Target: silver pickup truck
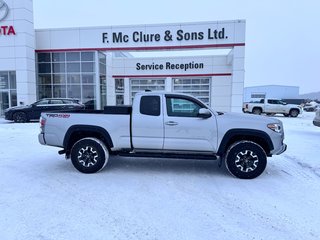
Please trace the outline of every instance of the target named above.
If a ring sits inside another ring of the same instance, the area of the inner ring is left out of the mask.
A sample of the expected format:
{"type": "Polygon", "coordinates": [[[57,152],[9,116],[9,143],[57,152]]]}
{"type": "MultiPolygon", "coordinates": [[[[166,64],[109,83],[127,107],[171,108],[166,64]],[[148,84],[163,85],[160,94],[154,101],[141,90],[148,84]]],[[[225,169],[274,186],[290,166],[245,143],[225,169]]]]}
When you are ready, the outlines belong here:
{"type": "Polygon", "coordinates": [[[135,157],[157,157],[219,160],[221,165],[223,161],[230,173],[239,178],[251,179],[257,177],[266,169],[267,157],[280,154],[286,150],[286,146],[283,142],[284,134],[282,122],[276,119],[259,116],[247,115],[240,113],[228,113],[216,112],[199,100],[189,95],[159,92],[143,92],[136,95],[132,106],[112,107],[107,107],[103,110],[78,110],[66,112],[60,112],[42,113],[40,121],[41,132],[38,136],[40,144],[54,146],[62,148],[59,154],[66,154],[66,159],[70,158],[75,168],[84,173],[93,173],[102,169],[107,163],[110,155],[117,155],[135,157]]]}

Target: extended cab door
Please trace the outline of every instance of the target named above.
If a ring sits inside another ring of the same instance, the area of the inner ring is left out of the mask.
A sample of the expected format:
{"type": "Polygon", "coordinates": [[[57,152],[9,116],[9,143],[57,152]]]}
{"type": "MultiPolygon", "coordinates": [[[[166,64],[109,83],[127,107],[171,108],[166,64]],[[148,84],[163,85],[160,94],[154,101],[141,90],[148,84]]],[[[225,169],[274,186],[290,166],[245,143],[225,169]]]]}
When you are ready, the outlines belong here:
{"type": "Polygon", "coordinates": [[[136,95],[135,100],[133,107],[132,120],[132,144],[135,149],[146,149],[163,150],[164,133],[163,112],[161,101],[161,95],[146,95],[144,96],[136,95]]]}
{"type": "Polygon", "coordinates": [[[166,110],[164,118],[164,128],[165,132],[164,137],[164,150],[196,151],[207,152],[217,152],[217,125],[215,117],[213,114],[208,118],[199,117],[199,108],[207,108],[204,104],[197,100],[187,96],[176,95],[172,94],[166,94],[166,110]]]}

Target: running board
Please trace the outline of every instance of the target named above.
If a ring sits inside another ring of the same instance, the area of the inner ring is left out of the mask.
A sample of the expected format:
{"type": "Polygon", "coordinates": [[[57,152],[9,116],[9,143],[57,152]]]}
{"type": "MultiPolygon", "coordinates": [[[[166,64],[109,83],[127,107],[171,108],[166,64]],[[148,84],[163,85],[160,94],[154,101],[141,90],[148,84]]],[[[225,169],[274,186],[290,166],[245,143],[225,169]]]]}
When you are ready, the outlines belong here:
{"type": "Polygon", "coordinates": [[[165,153],[161,153],[141,152],[119,152],[117,155],[125,157],[138,157],[145,158],[143,157],[150,158],[165,158],[182,159],[209,160],[215,160],[219,159],[219,156],[212,154],[203,155],[189,154],[183,154],[165,153]]]}

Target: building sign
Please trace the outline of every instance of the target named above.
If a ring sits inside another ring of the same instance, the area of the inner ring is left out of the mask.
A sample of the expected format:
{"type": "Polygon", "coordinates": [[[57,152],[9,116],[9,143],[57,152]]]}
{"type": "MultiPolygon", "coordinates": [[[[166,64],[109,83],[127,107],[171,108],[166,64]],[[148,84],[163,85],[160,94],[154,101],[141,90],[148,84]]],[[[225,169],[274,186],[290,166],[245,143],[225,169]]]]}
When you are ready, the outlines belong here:
{"type": "Polygon", "coordinates": [[[7,4],[2,0],[0,0],[0,21],[4,20],[7,16],[9,12],[9,8],[7,4]]]}
{"type": "Polygon", "coordinates": [[[113,43],[123,43],[134,42],[136,43],[159,42],[162,40],[167,42],[178,41],[200,41],[205,39],[209,40],[226,39],[229,37],[225,33],[225,28],[218,29],[214,29],[208,28],[207,31],[195,31],[191,32],[180,29],[174,32],[171,30],[166,30],[162,33],[145,33],[141,31],[135,31],[130,35],[126,34],[123,32],[112,32],[111,34],[107,32],[102,33],[102,43],[109,43],[110,41],[113,43]]]}
{"type": "MultiPolygon", "coordinates": [[[[3,35],[3,36],[12,35],[16,35],[14,27],[11,25],[0,25],[0,36],[3,35]]],[[[9,12],[9,8],[7,4],[2,0],[0,0],[0,24],[7,17],[9,12]]]]}
{"type": "Polygon", "coordinates": [[[140,62],[136,63],[136,69],[137,71],[152,70],[182,70],[184,71],[198,69],[203,69],[204,67],[204,63],[195,63],[193,60],[192,62],[186,63],[179,63],[165,62],[165,64],[156,64],[153,62],[150,64],[141,64],[140,62]]]}
{"type": "Polygon", "coordinates": [[[122,26],[88,27],[82,28],[57,29],[43,30],[36,30],[36,37],[39,39],[62,39],[67,38],[68,40],[63,43],[56,41],[42,41],[41,45],[37,46],[37,51],[72,49],[93,49],[106,51],[155,50],[188,49],[211,48],[231,48],[237,46],[245,46],[245,20],[233,20],[231,21],[197,22],[191,23],[157,24],[122,26]]]}

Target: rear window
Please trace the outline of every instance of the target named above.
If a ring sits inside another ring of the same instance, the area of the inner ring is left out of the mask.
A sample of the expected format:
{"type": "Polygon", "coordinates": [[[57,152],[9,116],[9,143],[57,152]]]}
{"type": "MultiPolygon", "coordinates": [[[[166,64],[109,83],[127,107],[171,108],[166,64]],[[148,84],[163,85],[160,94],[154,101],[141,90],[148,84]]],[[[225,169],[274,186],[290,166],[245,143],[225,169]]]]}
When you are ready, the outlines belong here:
{"type": "Polygon", "coordinates": [[[141,97],[140,106],[140,113],[145,115],[156,116],[160,116],[160,96],[143,96],[141,97]]]}

